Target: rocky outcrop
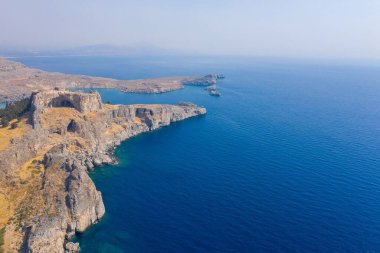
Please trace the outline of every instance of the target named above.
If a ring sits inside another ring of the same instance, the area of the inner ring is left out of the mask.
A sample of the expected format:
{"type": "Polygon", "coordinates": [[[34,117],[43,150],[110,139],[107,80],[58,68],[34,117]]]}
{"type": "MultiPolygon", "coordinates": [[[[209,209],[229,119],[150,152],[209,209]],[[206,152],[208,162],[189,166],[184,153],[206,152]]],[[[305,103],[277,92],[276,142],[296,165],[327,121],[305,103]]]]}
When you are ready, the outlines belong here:
{"type": "Polygon", "coordinates": [[[13,139],[10,147],[4,151],[0,153],[0,178],[4,178],[8,176],[12,176],[16,170],[20,166],[31,158],[36,156],[40,150],[42,150],[49,142],[47,132],[46,130],[40,129],[40,130],[32,132],[25,136],[21,139],[13,139]]]}
{"type": "Polygon", "coordinates": [[[212,85],[205,88],[205,90],[207,90],[210,95],[213,96],[221,96],[221,94],[217,89],[216,85],[212,85]]]}
{"type": "Polygon", "coordinates": [[[71,237],[77,232],[84,232],[88,227],[101,219],[106,211],[103,203],[101,193],[97,191],[94,184],[87,174],[87,167],[75,158],[71,158],[66,145],[61,144],[51,149],[45,156],[44,164],[46,169],[45,170],[42,191],[45,201],[45,207],[46,212],[35,218],[32,224],[28,229],[28,233],[25,237],[27,252],[34,252],[44,253],[57,252],[64,252],[64,245],[66,245],[66,252],[75,252],[75,246],[64,242],[71,237]]]}
{"type": "Polygon", "coordinates": [[[43,111],[48,108],[58,108],[63,107],[76,109],[79,113],[87,113],[96,111],[104,109],[103,107],[99,93],[86,93],[76,92],[64,90],[50,90],[52,91],[39,92],[32,95],[31,109],[33,113],[32,123],[35,128],[40,125],[41,121],[41,115],[43,111]]]}
{"type": "Polygon", "coordinates": [[[99,110],[103,108],[101,100],[99,93],[81,93],[64,90],[51,90],[53,91],[48,91],[37,93],[32,96],[32,110],[40,110],[51,107],[71,107],[77,110],[82,113],[86,113],[99,110]]]}
{"type": "Polygon", "coordinates": [[[80,250],[79,243],[75,243],[69,242],[68,243],[67,242],[65,246],[66,252],[67,253],[78,253],[80,250]]]}
{"type": "Polygon", "coordinates": [[[6,229],[21,227],[23,241],[21,250],[25,252],[51,253],[78,252],[79,245],[68,242],[75,233],[81,233],[104,216],[105,210],[101,194],[94,185],[87,172],[97,166],[115,161],[112,155],[114,147],[132,136],[168,125],[174,122],[206,113],[205,108],[189,103],[183,103],[176,105],[110,105],[101,103],[99,94],[85,94],[80,92],[58,91],[47,91],[34,94],[32,100],[33,111],[30,116],[34,124],[33,129],[27,136],[14,142],[9,149],[0,154],[0,176],[4,178],[15,178],[17,174],[17,168],[30,159],[43,151],[44,157],[41,163],[44,169],[41,175],[41,183],[27,201],[21,203],[19,207],[28,211],[26,216],[21,216],[18,224],[13,224],[6,229]],[[38,202],[37,208],[29,208],[29,203],[38,202]],[[10,156],[14,159],[5,159],[10,156]]]}
{"type": "Polygon", "coordinates": [[[216,84],[218,77],[217,79],[217,75],[213,74],[210,74],[205,76],[193,79],[184,80],[183,84],[184,83],[186,85],[205,86],[213,85],[216,84]]]}
{"type": "Polygon", "coordinates": [[[203,77],[195,79],[190,80],[186,82],[185,80],[184,84],[187,85],[204,86],[208,86],[205,88],[211,96],[221,96],[221,93],[218,91],[217,86],[217,80],[222,79],[223,79],[226,77],[222,74],[210,74],[212,75],[207,75],[203,77]]]}

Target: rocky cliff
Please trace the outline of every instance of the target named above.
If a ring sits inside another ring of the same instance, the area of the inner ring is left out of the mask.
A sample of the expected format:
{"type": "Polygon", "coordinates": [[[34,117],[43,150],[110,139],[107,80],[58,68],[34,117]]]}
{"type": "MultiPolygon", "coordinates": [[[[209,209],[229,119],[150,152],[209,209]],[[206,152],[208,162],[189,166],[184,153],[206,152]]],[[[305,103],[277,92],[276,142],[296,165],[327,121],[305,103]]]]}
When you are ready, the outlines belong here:
{"type": "Polygon", "coordinates": [[[105,210],[101,194],[94,185],[87,172],[97,166],[107,163],[115,162],[112,155],[113,148],[129,137],[169,125],[170,123],[206,113],[205,108],[188,103],[184,103],[177,105],[110,105],[101,103],[99,93],[87,94],[76,92],[54,90],[36,93],[32,97],[32,111],[28,116],[33,126],[22,138],[11,140],[10,147],[0,153],[0,193],[10,197],[3,200],[8,207],[9,216],[6,222],[5,245],[7,252],[37,252],[41,253],[66,252],[78,252],[78,245],[67,242],[75,233],[82,232],[103,217],[105,210]]]}

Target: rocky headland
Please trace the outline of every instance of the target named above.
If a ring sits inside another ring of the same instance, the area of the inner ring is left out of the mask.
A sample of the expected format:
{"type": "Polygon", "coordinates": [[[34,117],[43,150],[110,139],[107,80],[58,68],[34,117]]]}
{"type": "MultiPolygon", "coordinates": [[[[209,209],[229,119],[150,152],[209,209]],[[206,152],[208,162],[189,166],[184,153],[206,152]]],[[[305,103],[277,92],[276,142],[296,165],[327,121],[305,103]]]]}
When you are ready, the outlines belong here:
{"type": "Polygon", "coordinates": [[[124,92],[135,93],[160,93],[173,91],[184,88],[184,85],[188,85],[205,86],[216,85],[218,79],[224,78],[224,75],[219,75],[213,74],[202,76],[184,76],[176,77],[158,78],[135,80],[119,80],[108,78],[95,77],[82,75],[73,75],[54,72],[49,72],[28,67],[20,63],[3,58],[0,58],[0,102],[5,102],[16,101],[22,98],[30,96],[32,92],[52,89],[56,87],[61,88],[108,88],[117,89],[124,92]]]}
{"type": "MultiPolygon", "coordinates": [[[[99,165],[114,163],[113,149],[123,141],[133,136],[160,128],[184,119],[205,114],[207,109],[188,103],[183,103],[176,105],[114,105],[102,103],[99,93],[86,93],[63,90],[46,90],[31,94],[30,110],[19,119],[16,128],[6,127],[0,128],[0,136],[2,143],[0,147],[0,214],[0,240],[5,244],[0,246],[4,252],[59,253],[79,251],[79,245],[69,241],[75,234],[83,232],[90,226],[103,217],[105,209],[101,195],[88,175],[88,171],[99,165]]],[[[23,90],[26,96],[33,88],[23,90]]]]}

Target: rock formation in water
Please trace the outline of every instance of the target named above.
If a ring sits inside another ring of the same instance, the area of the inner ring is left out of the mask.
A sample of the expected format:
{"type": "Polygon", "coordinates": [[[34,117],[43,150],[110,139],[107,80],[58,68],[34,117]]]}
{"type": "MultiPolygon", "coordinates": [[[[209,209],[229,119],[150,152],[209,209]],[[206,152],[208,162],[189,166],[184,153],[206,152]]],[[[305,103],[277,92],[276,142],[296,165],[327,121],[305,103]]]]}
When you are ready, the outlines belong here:
{"type": "Polygon", "coordinates": [[[216,85],[212,85],[208,86],[205,88],[211,96],[221,96],[221,94],[217,89],[216,85]]]}
{"type": "Polygon", "coordinates": [[[26,120],[20,122],[18,128],[24,129],[22,136],[10,139],[6,147],[0,151],[0,210],[4,207],[5,217],[0,223],[0,228],[5,225],[4,246],[7,252],[49,253],[78,252],[79,244],[68,242],[75,233],[82,232],[103,217],[105,209],[101,195],[88,175],[88,171],[97,166],[116,162],[112,155],[114,147],[130,137],[168,125],[173,122],[207,113],[205,108],[189,103],[182,103],[178,105],[117,105],[103,104],[98,93],[89,94],[60,90],[51,90],[32,94],[32,108],[28,115],[29,124],[26,120]]]}
{"type": "Polygon", "coordinates": [[[218,91],[217,86],[217,80],[222,79],[223,79],[226,77],[222,74],[214,74],[210,75],[206,75],[205,77],[191,80],[191,82],[185,83],[186,85],[205,86],[206,86],[205,90],[207,90],[210,95],[213,96],[221,96],[221,93],[218,91]]]}

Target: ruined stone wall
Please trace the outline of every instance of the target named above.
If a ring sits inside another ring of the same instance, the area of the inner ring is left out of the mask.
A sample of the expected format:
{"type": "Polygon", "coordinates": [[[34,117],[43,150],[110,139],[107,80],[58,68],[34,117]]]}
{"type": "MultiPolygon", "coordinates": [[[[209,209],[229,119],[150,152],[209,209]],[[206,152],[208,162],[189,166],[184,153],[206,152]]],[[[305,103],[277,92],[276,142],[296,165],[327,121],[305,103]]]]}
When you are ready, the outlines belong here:
{"type": "Polygon", "coordinates": [[[77,110],[82,113],[86,113],[103,109],[99,93],[89,93],[75,92],[63,90],[53,90],[49,91],[45,91],[33,94],[32,101],[32,108],[35,110],[52,107],[73,107],[77,110]]]}
{"type": "Polygon", "coordinates": [[[64,90],[52,90],[48,91],[44,91],[36,93],[32,95],[32,103],[31,103],[33,114],[32,120],[32,124],[34,128],[39,128],[41,120],[39,116],[40,116],[42,111],[47,108],[58,107],[71,107],[84,114],[95,111],[102,110],[103,107],[99,93],[90,93],[76,92],[64,90]]]}

